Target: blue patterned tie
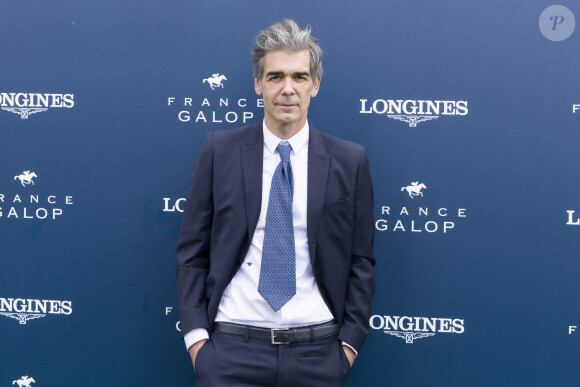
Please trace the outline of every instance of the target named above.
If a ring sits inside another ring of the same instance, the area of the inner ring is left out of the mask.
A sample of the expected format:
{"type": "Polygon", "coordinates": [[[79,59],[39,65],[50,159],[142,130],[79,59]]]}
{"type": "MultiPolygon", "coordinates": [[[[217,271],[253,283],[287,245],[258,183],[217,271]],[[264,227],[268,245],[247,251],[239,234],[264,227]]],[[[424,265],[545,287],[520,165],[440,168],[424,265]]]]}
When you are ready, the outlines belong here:
{"type": "Polygon", "coordinates": [[[273,174],[266,219],[260,276],[258,290],[274,311],[277,311],[291,299],[296,292],[296,265],[292,208],[293,196],[293,175],[290,160],[291,145],[280,143],[277,148],[279,152],[281,161],[273,174]]]}

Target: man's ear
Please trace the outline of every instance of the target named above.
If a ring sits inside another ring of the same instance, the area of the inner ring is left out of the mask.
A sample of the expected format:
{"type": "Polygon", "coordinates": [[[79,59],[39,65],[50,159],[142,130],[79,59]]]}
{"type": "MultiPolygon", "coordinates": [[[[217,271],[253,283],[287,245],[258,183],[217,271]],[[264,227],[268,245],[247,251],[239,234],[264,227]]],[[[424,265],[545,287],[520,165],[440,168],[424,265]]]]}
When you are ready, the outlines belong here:
{"type": "Polygon", "coordinates": [[[314,82],[313,88],[310,94],[311,97],[315,97],[318,93],[320,86],[321,81],[321,77],[318,77],[314,82]]]}
{"type": "Polygon", "coordinates": [[[262,91],[261,88],[260,83],[256,77],[254,77],[254,85],[256,94],[260,96],[262,95],[262,91]]]}

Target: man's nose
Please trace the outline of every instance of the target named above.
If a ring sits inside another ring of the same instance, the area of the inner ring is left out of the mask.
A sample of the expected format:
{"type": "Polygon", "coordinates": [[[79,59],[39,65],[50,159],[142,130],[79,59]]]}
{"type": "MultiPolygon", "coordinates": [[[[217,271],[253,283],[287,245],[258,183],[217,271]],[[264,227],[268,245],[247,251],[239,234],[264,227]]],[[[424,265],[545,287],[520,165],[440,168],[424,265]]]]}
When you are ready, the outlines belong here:
{"type": "Polygon", "coordinates": [[[293,80],[289,77],[286,77],[284,81],[284,86],[283,91],[282,91],[284,95],[291,95],[295,93],[293,80]]]}

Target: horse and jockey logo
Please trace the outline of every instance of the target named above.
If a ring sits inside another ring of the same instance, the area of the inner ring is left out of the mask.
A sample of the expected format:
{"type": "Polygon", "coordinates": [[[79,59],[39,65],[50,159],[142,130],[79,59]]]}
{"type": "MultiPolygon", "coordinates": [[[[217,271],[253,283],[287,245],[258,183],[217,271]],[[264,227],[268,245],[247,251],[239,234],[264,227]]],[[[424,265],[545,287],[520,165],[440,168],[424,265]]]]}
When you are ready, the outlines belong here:
{"type": "Polygon", "coordinates": [[[222,83],[223,80],[227,80],[226,76],[222,74],[221,75],[218,73],[214,73],[216,74],[212,74],[212,76],[205,79],[203,79],[202,83],[203,83],[207,82],[213,91],[216,87],[220,87],[222,88],[224,87],[222,83]]]}
{"type": "Polygon", "coordinates": [[[36,383],[34,379],[31,377],[26,376],[22,376],[21,378],[12,382],[13,385],[17,383],[18,387],[31,387],[31,383],[36,383]]]}
{"type": "Polygon", "coordinates": [[[23,171],[23,173],[14,177],[14,181],[15,180],[19,179],[22,185],[22,186],[26,187],[26,185],[30,185],[30,184],[34,185],[33,178],[37,177],[37,176],[34,172],[28,171],[23,171]]]}
{"type": "Polygon", "coordinates": [[[411,185],[404,187],[401,188],[401,191],[407,191],[409,195],[412,199],[415,197],[419,196],[423,197],[423,193],[421,191],[422,189],[426,189],[427,187],[422,182],[420,185],[418,181],[415,182],[412,182],[411,185]]]}
{"type": "Polygon", "coordinates": [[[438,116],[428,116],[422,115],[424,116],[412,115],[387,115],[387,117],[400,120],[401,121],[409,123],[409,127],[416,127],[418,123],[438,118],[438,116]]]}
{"type": "Polygon", "coordinates": [[[2,107],[2,110],[12,112],[21,116],[21,119],[28,119],[29,115],[32,114],[45,111],[48,109],[46,108],[16,108],[2,107]]]}

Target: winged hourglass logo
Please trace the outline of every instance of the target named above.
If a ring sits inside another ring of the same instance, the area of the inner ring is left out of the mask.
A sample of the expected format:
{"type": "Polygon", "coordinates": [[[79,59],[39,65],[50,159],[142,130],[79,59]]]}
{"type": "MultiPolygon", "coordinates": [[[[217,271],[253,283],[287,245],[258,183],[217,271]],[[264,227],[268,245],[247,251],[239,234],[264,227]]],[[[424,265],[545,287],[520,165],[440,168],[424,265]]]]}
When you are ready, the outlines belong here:
{"type": "Polygon", "coordinates": [[[2,107],[2,111],[3,110],[15,113],[20,115],[22,119],[28,119],[29,115],[32,114],[45,111],[48,109],[46,108],[14,108],[2,107]]]}

